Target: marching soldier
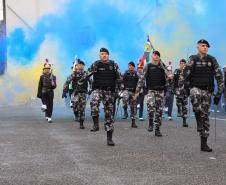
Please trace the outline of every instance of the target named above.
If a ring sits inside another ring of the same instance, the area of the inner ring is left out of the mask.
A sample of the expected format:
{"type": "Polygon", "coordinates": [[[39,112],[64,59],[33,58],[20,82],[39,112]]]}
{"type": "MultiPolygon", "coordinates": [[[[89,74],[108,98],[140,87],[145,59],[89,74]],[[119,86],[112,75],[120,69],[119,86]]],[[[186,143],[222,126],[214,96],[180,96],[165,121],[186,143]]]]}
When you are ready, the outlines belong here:
{"type": "Polygon", "coordinates": [[[124,118],[125,120],[128,116],[127,107],[128,109],[128,103],[130,106],[131,116],[132,122],[131,127],[133,128],[137,128],[137,126],[135,122],[136,117],[137,101],[134,97],[138,80],[138,76],[136,71],[135,70],[135,66],[134,62],[129,62],[128,65],[128,70],[124,73],[123,78],[123,91],[122,98],[124,113],[124,118]]]}
{"type": "Polygon", "coordinates": [[[90,103],[91,107],[91,114],[93,119],[94,125],[92,130],[90,131],[94,132],[99,131],[99,106],[101,101],[102,101],[104,105],[105,117],[105,129],[107,132],[107,144],[111,146],[114,146],[115,144],[112,139],[112,137],[114,129],[113,123],[114,121],[113,116],[114,108],[115,94],[115,90],[117,82],[120,78],[118,65],[112,60],[109,60],[109,51],[105,48],[101,48],[100,51],[100,60],[98,60],[92,64],[88,71],[88,73],[83,76],[79,82],[79,84],[80,84],[84,83],[84,79],[85,80],[91,76],[93,76],[92,90],[93,90],[92,94],[92,98],[90,103]]]}
{"type": "Polygon", "coordinates": [[[211,102],[211,97],[214,91],[214,77],[217,82],[217,92],[214,96],[213,100],[215,105],[218,105],[223,89],[223,78],[221,70],[217,61],[214,57],[208,54],[208,48],[210,47],[209,42],[203,39],[199,40],[197,44],[198,54],[190,56],[188,63],[185,68],[183,72],[183,79],[184,83],[190,83],[190,94],[191,102],[193,106],[193,109],[197,123],[197,130],[200,134],[201,144],[201,151],[208,152],[212,152],[212,150],[207,144],[207,139],[209,135],[209,119],[208,115],[211,102]]]}
{"type": "Polygon", "coordinates": [[[70,85],[73,90],[73,92],[71,98],[72,105],[75,115],[80,123],[80,129],[85,129],[84,125],[85,113],[86,102],[86,98],[88,91],[88,82],[90,86],[90,81],[85,81],[82,85],[78,85],[78,82],[86,72],[84,71],[84,67],[85,63],[79,59],[77,60],[76,69],[67,80],[64,85],[63,91],[62,98],[66,98],[67,97],[66,93],[67,93],[70,87],[70,85]]]}
{"type": "Polygon", "coordinates": [[[37,97],[41,99],[43,104],[42,107],[42,108],[45,113],[46,120],[50,123],[52,122],[51,116],[52,118],[53,104],[54,94],[54,90],[56,87],[56,75],[55,77],[52,73],[51,64],[48,63],[48,59],[46,59],[46,63],[44,64],[43,73],[40,77],[38,88],[38,90],[37,97]]]}
{"type": "Polygon", "coordinates": [[[178,113],[177,115],[178,117],[182,117],[183,121],[183,127],[188,127],[188,125],[186,121],[187,117],[187,112],[188,112],[187,108],[188,102],[188,96],[187,92],[189,92],[185,89],[188,88],[185,86],[186,84],[181,83],[181,75],[186,65],[186,61],[185,59],[181,59],[180,61],[179,68],[174,71],[174,92],[176,96],[176,104],[178,109],[178,113]]]}
{"type": "Polygon", "coordinates": [[[144,74],[139,79],[136,92],[137,96],[140,91],[141,88],[144,87],[145,81],[147,88],[148,92],[147,97],[147,107],[148,111],[149,123],[148,131],[151,132],[153,131],[154,121],[154,113],[155,115],[155,123],[156,121],[155,130],[155,136],[161,137],[163,135],[160,131],[160,127],[162,123],[162,116],[164,101],[164,93],[168,72],[165,65],[163,63],[160,58],[160,54],[159,51],[154,50],[156,51],[153,51],[151,56],[152,58],[152,62],[147,64],[144,69],[144,74]]]}

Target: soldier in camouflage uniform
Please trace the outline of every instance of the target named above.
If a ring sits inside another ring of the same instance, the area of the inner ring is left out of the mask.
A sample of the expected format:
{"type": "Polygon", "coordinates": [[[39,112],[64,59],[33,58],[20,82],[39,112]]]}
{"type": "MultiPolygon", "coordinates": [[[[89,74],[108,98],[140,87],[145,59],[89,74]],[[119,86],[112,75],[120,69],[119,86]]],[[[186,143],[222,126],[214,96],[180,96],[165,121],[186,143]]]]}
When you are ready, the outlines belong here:
{"type": "Polygon", "coordinates": [[[75,114],[76,117],[77,115],[78,120],[80,123],[80,129],[85,129],[84,124],[85,116],[86,98],[88,91],[88,82],[90,85],[90,81],[85,81],[82,85],[78,85],[78,82],[86,72],[84,70],[84,62],[79,59],[78,60],[76,65],[77,69],[78,70],[75,70],[67,80],[64,85],[63,91],[62,98],[67,98],[66,93],[70,90],[68,89],[72,88],[73,92],[71,96],[71,100],[73,109],[75,114]]]}
{"type": "Polygon", "coordinates": [[[183,121],[183,127],[188,127],[188,125],[186,121],[187,117],[187,112],[188,112],[187,108],[188,102],[188,96],[187,92],[188,92],[186,89],[185,84],[181,83],[181,75],[185,66],[186,66],[186,61],[185,59],[181,59],[180,61],[179,68],[174,71],[174,80],[173,78],[174,86],[174,92],[176,96],[176,104],[178,109],[178,113],[177,115],[178,117],[182,117],[183,121]]]}
{"type": "Polygon", "coordinates": [[[148,131],[151,132],[153,131],[154,121],[154,113],[155,115],[155,120],[156,124],[155,131],[155,136],[161,137],[163,135],[160,131],[160,127],[162,123],[162,117],[164,101],[164,93],[168,72],[165,65],[163,63],[160,58],[160,53],[157,51],[153,51],[152,56],[151,54],[152,60],[152,62],[147,64],[144,69],[144,74],[139,79],[137,87],[136,94],[138,94],[139,93],[141,88],[144,87],[146,81],[146,86],[148,91],[147,98],[147,105],[149,121],[149,126],[148,131]]]}
{"type": "Polygon", "coordinates": [[[91,129],[92,132],[99,131],[99,106],[101,101],[102,101],[104,105],[105,117],[105,129],[107,132],[107,144],[111,146],[114,146],[115,144],[112,139],[112,135],[114,130],[113,121],[114,123],[113,114],[114,110],[115,92],[116,84],[118,79],[120,79],[119,70],[118,66],[114,61],[110,60],[109,59],[109,51],[105,48],[101,48],[100,51],[100,60],[97,61],[93,63],[89,69],[87,74],[83,76],[83,77],[79,82],[81,85],[84,81],[86,79],[93,75],[92,94],[92,98],[90,103],[91,107],[91,114],[93,119],[94,125],[92,131],[91,129]]]}
{"type": "Polygon", "coordinates": [[[214,77],[217,82],[217,92],[214,96],[214,104],[218,106],[223,89],[223,79],[222,72],[216,59],[212,56],[207,54],[210,46],[206,40],[202,39],[197,44],[198,54],[190,56],[188,63],[185,68],[183,72],[183,81],[186,83],[190,83],[190,96],[193,107],[193,109],[197,123],[197,130],[200,134],[201,144],[201,151],[208,152],[212,152],[212,150],[207,144],[207,139],[209,135],[209,118],[208,116],[211,103],[211,97],[214,91],[214,77]]]}
{"type": "Polygon", "coordinates": [[[124,113],[124,119],[127,119],[128,115],[127,109],[129,104],[130,106],[131,116],[132,122],[131,127],[133,128],[137,128],[137,125],[135,124],[137,105],[137,100],[133,97],[135,97],[135,93],[138,80],[138,76],[137,73],[134,68],[135,68],[135,66],[134,62],[129,62],[128,66],[128,70],[124,73],[123,78],[123,91],[122,98],[124,113]]]}
{"type": "MultiPolygon", "coordinates": [[[[66,86],[68,89],[68,93],[70,101],[70,107],[73,108],[73,103],[72,103],[71,99],[72,100],[74,89],[75,88],[72,76],[74,72],[75,73],[77,69],[77,63],[73,63],[75,64],[70,68],[72,69],[72,73],[68,76],[66,82],[69,83],[68,87],[66,83],[65,82],[64,87],[66,86]]],[[[78,112],[74,109],[73,109],[74,115],[74,120],[77,121],[78,121],[78,112]]]]}

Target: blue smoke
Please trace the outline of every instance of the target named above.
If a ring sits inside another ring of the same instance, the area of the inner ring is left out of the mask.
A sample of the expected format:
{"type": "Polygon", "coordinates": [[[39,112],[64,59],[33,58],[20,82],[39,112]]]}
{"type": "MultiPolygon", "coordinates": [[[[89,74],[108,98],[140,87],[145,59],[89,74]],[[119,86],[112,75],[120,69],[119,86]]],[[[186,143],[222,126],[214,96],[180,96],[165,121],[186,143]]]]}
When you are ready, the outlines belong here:
{"type": "Polygon", "coordinates": [[[28,63],[32,60],[36,53],[39,48],[40,45],[44,39],[44,36],[39,34],[34,36],[35,37],[27,38],[26,37],[24,31],[20,28],[16,28],[9,36],[8,40],[9,52],[9,56],[10,56],[18,61],[17,62],[24,65],[28,63]]]}
{"type": "MultiPolygon", "coordinates": [[[[143,12],[144,16],[143,18],[136,15],[135,11],[127,12],[121,12],[116,7],[104,0],[96,1],[71,1],[63,8],[66,9],[65,14],[57,16],[52,14],[44,16],[39,19],[34,27],[34,31],[30,31],[28,38],[22,28],[17,28],[9,34],[8,41],[8,52],[10,57],[14,59],[19,63],[23,65],[29,64],[37,53],[46,36],[49,35],[53,38],[57,38],[62,46],[61,49],[66,55],[65,61],[63,62],[65,66],[71,66],[71,62],[75,54],[76,54],[89,64],[93,61],[86,61],[87,56],[85,56],[86,51],[90,49],[100,40],[105,40],[109,48],[110,52],[116,52],[119,57],[120,61],[118,61],[123,68],[126,68],[128,62],[132,60],[136,61],[142,55],[144,46],[146,39],[146,35],[154,30],[159,32],[159,37],[163,37],[166,41],[170,41],[172,38],[172,34],[177,28],[175,22],[169,23],[165,25],[157,25],[153,24],[149,29],[144,31],[143,27],[146,23],[150,24],[155,16],[161,16],[161,9],[166,5],[174,1],[162,1],[158,0],[154,1],[148,0],[141,1],[147,8],[147,12],[143,12]],[[150,15],[145,16],[149,11],[151,15],[155,11],[160,12],[154,16],[150,15]]],[[[222,38],[226,34],[224,20],[216,17],[219,17],[216,10],[212,10],[212,3],[208,0],[208,13],[202,16],[194,14],[192,11],[186,9],[188,2],[179,3],[175,8],[180,12],[180,16],[185,20],[187,20],[187,24],[191,27],[195,35],[193,48],[195,48],[196,41],[200,38],[205,38],[215,45],[216,48],[217,45],[226,46],[222,38]],[[210,23],[215,27],[213,28],[209,27],[210,23]],[[223,27],[219,29],[214,29],[219,26],[223,27]]],[[[223,12],[223,7],[220,2],[214,5],[222,12],[223,12]]],[[[178,38],[178,42],[183,42],[183,38],[178,38]]],[[[131,3],[131,1],[126,1],[125,5],[131,3]]],[[[218,54],[215,48],[214,53],[214,54],[218,54]]],[[[98,57],[98,54],[92,58],[98,57]]],[[[42,56],[47,58],[49,56],[42,56]]]]}
{"type": "MultiPolygon", "coordinates": [[[[122,13],[112,5],[110,5],[104,1],[95,2],[92,6],[87,6],[87,1],[71,1],[67,6],[66,12],[61,16],[47,15],[40,18],[34,28],[35,31],[29,33],[29,37],[26,36],[22,28],[17,28],[9,35],[8,42],[9,53],[10,57],[15,59],[19,63],[23,65],[30,63],[38,51],[47,34],[58,39],[69,60],[65,65],[71,65],[71,61],[76,53],[85,60],[86,56],[83,55],[87,50],[91,48],[100,40],[106,41],[109,46],[109,51],[116,51],[119,56],[122,56],[123,60],[122,62],[127,64],[131,60],[135,60],[139,58],[143,51],[143,46],[145,43],[146,36],[143,32],[140,24],[138,24],[139,19],[136,15],[128,13],[122,13]],[[143,38],[142,42],[140,43],[141,38],[143,38]],[[138,50],[139,46],[142,50],[138,50]]],[[[92,61],[89,61],[90,64],[92,61]]]]}

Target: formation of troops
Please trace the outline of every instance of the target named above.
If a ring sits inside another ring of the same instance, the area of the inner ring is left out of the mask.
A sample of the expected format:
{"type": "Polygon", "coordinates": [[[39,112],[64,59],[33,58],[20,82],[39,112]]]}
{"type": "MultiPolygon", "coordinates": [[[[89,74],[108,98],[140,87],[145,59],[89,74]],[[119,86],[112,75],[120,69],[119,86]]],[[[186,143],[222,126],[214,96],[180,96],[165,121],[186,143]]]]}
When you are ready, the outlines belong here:
{"type": "MultiPolygon", "coordinates": [[[[147,103],[148,131],[153,132],[158,137],[162,137],[161,129],[164,104],[164,100],[166,92],[166,87],[173,85],[171,90],[176,96],[176,103],[178,110],[177,116],[182,118],[183,122],[183,127],[188,127],[187,119],[188,109],[188,97],[190,97],[197,124],[197,130],[200,134],[201,146],[201,151],[210,152],[213,150],[207,145],[207,139],[209,135],[209,113],[212,96],[215,105],[218,105],[223,91],[226,85],[223,79],[223,74],[216,59],[208,53],[209,43],[204,39],[197,41],[197,46],[198,54],[190,56],[188,61],[182,59],[179,63],[179,68],[172,73],[162,61],[160,51],[154,50],[151,54],[152,61],[143,66],[138,65],[137,71],[135,70],[136,66],[134,62],[128,62],[128,69],[121,75],[118,65],[115,61],[109,59],[109,51],[105,48],[101,48],[99,55],[100,59],[96,61],[85,72],[84,68],[85,64],[82,60],[78,59],[72,68],[72,72],[68,77],[63,88],[62,98],[66,98],[69,94],[74,114],[74,119],[80,123],[80,129],[85,129],[84,123],[85,119],[85,111],[87,100],[87,96],[91,94],[91,100],[90,102],[93,125],[91,132],[99,131],[99,112],[100,103],[103,102],[105,117],[104,124],[107,135],[107,145],[114,146],[115,144],[112,138],[114,130],[114,119],[117,114],[119,102],[122,101],[124,114],[122,119],[127,119],[129,115],[127,110],[130,109],[131,127],[137,128],[136,122],[137,108],[139,104],[139,119],[143,121],[143,110],[144,98],[146,95],[147,103]],[[214,89],[217,89],[216,93],[214,95],[214,89]],[[216,80],[217,87],[214,86],[216,80]]],[[[51,66],[48,61],[44,64],[43,73],[40,78],[37,96],[42,99],[42,109],[48,122],[52,122],[51,117],[52,116],[54,91],[56,87],[56,78],[51,71],[51,66]]]]}

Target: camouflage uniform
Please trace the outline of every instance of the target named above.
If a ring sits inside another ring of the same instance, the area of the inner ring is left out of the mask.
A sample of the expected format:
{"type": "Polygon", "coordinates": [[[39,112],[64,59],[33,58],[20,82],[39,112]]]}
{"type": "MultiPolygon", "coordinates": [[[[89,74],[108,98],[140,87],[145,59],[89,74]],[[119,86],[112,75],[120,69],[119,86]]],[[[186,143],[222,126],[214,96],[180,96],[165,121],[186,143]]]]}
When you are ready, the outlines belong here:
{"type": "Polygon", "coordinates": [[[89,80],[87,81],[82,85],[78,85],[78,80],[82,78],[82,76],[86,74],[86,72],[84,71],[77,71],[75,72],[74,72],[68,77],[66,82],[65,82],[63,90],[63,93],[66,93],[72,89],[73,90],[71,94],[71,100],[73,108],[74,114],[78,117],[78,121],[80,122],[85,120],[85,112],[86,102],[86,98],[88,91],[88,82],[90,85],[90,81],[89,80]]]}
{"type": "Polygon", "coordinates": [[[162,117],[164,102],[164,93],[166,82],[166,70],[165,66],[162,62],[156,65],[152,63],[150,63],[145,66],[143,75],[140,76],[137,86],[137,88],[136,92],[140,92],[141,88],[142,88],[146,85],[148,91],[147,96],[147,106],[149,121],[149,129],[150,133],[153,129],[153,125],[154,115],[155,113],[156,130],[155,131],[156,136],[163,136],[160,132],[160,127],[162,123],[162,117]]]}
{"type": "Polygon", "coordinates": [[[174,73],[174,90],[176,97],[176,104],[178,108],[178,116],[183,118],[187,118],[187,114],[188,110],[187,111],[188,99],[187,93],[186,91],[183,83],[181,83],[181,76],[182,70],[178,69],[176,69],[174,73]]]}
{"type": "Polygon", "coordinates": [[[164,104],[164,91],[161,91],[149,90],[147,96],[147,105],[148,115],[149,119],[153,120],[154,118],[154,112],[155,114],[155,120],[156,126],[161,126],[162,122],[162,116],[164,104]]]}
{"type": "Polygon", "coordinates": [[[194,88],[191,88],[190,93],[191,102],[193,106],[193,110],[195,113],[199,113],[200,116],[202,120],[202,122],[197,122],[197,131],[200,132],[200,136],[208,137],[209,135],[209,126],[210,128],[209,122],[209,118],[208,116],[211,103],[211,96],[212,94],[208,91],[210,90],[202,90],[196,87],[192,87],[194,88]]]}
{"type": "Polygon", "coordinates": [[[72,102],[74,112],[77,112],[78,114],[78,121],[81,122],[79,121],[83,121],[85,120],[85,116],[86,100],[87,94],[82,92],[81,93],[77,92],[79,93],[75,93],[72,98],[71,102],[72,102]]]}
{"type": "Polygon", "coordinates": [[[114,96],[115,94],[113,92],[104,90],[97,89],[93,91],[91,95],[92,97],[90,104],[91,106],[91,113],[92,117],[99,117],[99,106],[101,101],[103,102],[105,115],[105,130],[108,131],[113,131],[114,129],[113,123],[114,123],[113,115],[114,109],[114,102],[115,98],[114,96]]]}
{"type": "MultiPolygon", "coordinates": [[[[68,86],[68,92],[70,100],[71,100],[73,92],[75,87],[74,88],[73,77],[72,79],[73,72],[72,74],[68,76],[66,82],[69,83],[68,86]]],[[[65,83],[64,86],[66,85],[65,83]]]]}
{"type": "Polygon", "coordinates": [[[91,95],[91,103],[90,101],[91,109],[91,114],[93,118],[94,124],[94,128],[90,131],[98,131],[99,129],[99,106],[101,101],[103,102],[105,114],[105,130],[113,132],[114,128],[113,124],[114,122],[113,116],[114,110],[115,93],[115,89],[117,82],[120,78],[118,65],[113,61],[110,60],[106,63],[103,62],[99,60],[95,62],[94,62],[88,70],[88,73],[85,74],[79,82],[81,84],[85,80],[91,76],[93,75],[93,82],[92,86],[93,91],[91,95]],[[105,83],[110,83],[111,85],[109,86],[105,86],[105,83]]]}
{"type": "Polygon", "coordinates": [[[135,119],[136,117],[137,105],[137,101],[138,100],[134,99],[135,94],[136,93],[128,90],[123,90],[122,96],[123,108],[126,109],[127,109],[129,103],[130,107],[131,115],[131,119],[135,119]]]}
{"type": "Polygon", "coordinates": [[[183,72],[182,78],[182,82],[186,84],[186,83],[190,83],[190,95],[191,101],[197,122],[197,130],[203,138],[207,138],[209,135],[209,117],[208,117],[210,105],[211,105],[211,97],[214,91],[214,87],[213,84],[214,76],[217,81],[217,83],[218,89],[216,94],[215,97],[220,97],[222,93],[223,89],[223,79],[221,70],[215,58],[209,55],[206,56],[202,58],[201,57],[198,53],[198,55],[194,55],[190,56],[188,63],[185,68],[183,72]],[[208,76],[211,76],[211,85],[207,86],[207,85],[202,86],[202,85],[196,85],[197,81],[204,80],[203,85],[204,83],[208,76]],[[206,69],[202,74],[200,71],[196,72],[196,73],[198,77],[196,78],[194,77],[195,71],[194,69],[199,67],[202,66],[206,67],[206,69]],[[206,74],[205,78],[201,75],[206,74]]]}
{"type": "Polygon", "coordinates": [[[129,70],[125,72],[123,76],[123,82],[122,86],[123,90],[122,95],[122,99],[124,111],[127,113],[127,108],[129,104],[130,106],[131,115],[130,116],[132,120],[135,119],[136,119],[137,103],[137,100],[133,97],[135,97],[136,86],[139,78],[136,71],[129,71],[129,70]]]}

